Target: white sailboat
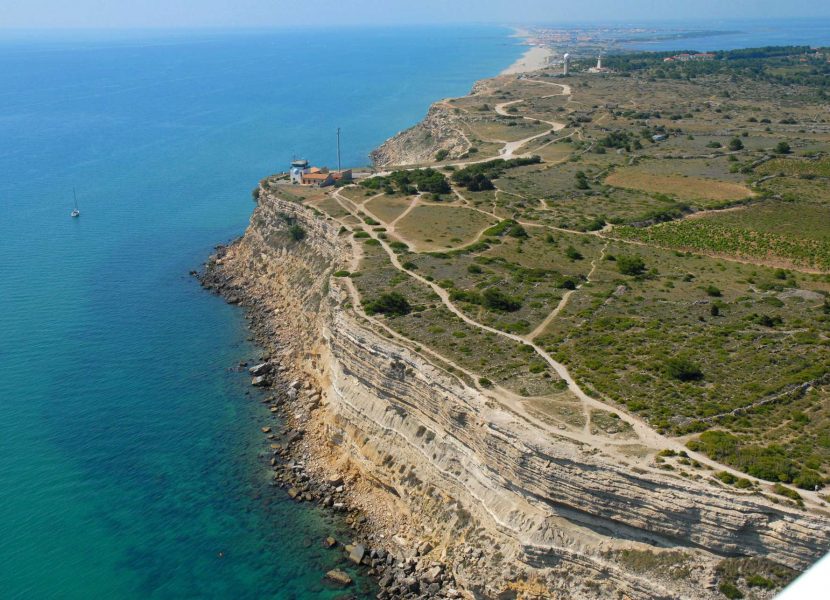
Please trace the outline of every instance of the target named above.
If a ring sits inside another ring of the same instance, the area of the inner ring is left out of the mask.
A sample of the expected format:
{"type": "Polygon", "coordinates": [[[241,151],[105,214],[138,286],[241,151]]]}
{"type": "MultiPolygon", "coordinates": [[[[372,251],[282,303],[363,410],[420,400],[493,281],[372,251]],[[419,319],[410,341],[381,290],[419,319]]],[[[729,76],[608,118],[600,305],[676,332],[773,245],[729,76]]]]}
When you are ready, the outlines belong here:
{"type": "Polygon", "coordinates": [[[80,216],[80,211],[78,207],[76,193],[74,188],[73,187],[74,208],[71,213],[71,217],[76,218],[80,216]]]}

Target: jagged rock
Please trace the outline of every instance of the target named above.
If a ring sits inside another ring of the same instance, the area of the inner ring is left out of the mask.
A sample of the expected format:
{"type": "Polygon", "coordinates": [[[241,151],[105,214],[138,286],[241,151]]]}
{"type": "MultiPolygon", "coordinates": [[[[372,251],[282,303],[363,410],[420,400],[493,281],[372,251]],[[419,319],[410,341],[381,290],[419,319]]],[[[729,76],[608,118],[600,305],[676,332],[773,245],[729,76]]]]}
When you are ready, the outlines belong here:
{"type": "Polygon", "coordinates": [[[262,363],[249,368],[249,373],[253,376],[258,376],[266,374],[270,369],[269,363],[262,363]]]}
{"type": "Polygon", "coordinates": [[[360,564],[364,557],[366,553],[365,547],[361,544],[357,544],[350,550],[349,555],[349,559],[356,564],[360,564]]]}
{"type": "Polygon", "coordinates": [[[351,584],[352,580],[350,576],[345,572],[341,570],[337,569],[333,569],[326,573],[326,578],[335,583],[341,586],[345,587],[351,584]]]}
{"type": "Polygon", "coordinates": [[[418,555],[422,556],[428,554],[432,551],[433,547],[429,542],[423,542],[418,548],[417,553],[418,551],[418,555]]]}
{"type": "Polygon", "coordinates": [[[264,375],[259,375],[261,376],[254,377],[251,382],[253,386],[259,387],[263,387],[268,385],[268,378],[264,375]]]}

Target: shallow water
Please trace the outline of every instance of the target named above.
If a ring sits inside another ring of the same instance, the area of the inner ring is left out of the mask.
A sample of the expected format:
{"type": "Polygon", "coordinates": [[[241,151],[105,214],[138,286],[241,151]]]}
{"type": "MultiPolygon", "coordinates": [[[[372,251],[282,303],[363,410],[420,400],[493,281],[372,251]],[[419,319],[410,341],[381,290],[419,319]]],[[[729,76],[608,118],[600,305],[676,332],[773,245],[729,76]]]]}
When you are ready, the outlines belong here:
{"type": "MultiPolygon", "coordinates": [[[[214,246],[242,233],[252,208],[250,189],[267,173],[283,170],[294,154],[331,165],[335,159],[334,128],[343,127],[344,164],[366,164],[368,151],[387,137],[419,120],[434,99],[466,93],[475,79],[495,74],[522,54],[503,29],[414,29],[283,32],[132,34],[117,37],[87,34],[59,39],[39,33],[0,39],[0,482],[0,596],[6,598],[327,598],[343,593],[325,588],[320,575],[337,563],[340,554],[321,548],[320,540],[343,526],[310,506],[293,504],[268,487],[268,473],[257,455],[265,449],[259,427],[268,417],[245,376],[228,368],[255,356],[241,312],[200,289],[187,272],[198,267],[214,246]],[[77,187],[82,217],[71,220],[72,187],[77,187]]],[[[361,579],[353,591],[360,597],[372,597],[372,583],[361,579]]]]}

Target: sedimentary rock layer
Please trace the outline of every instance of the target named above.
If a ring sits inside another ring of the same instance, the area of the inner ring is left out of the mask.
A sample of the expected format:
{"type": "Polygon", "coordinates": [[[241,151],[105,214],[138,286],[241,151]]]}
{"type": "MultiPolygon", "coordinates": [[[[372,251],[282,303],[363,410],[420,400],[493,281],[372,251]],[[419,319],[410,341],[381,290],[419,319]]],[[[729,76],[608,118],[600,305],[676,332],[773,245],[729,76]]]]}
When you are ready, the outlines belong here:
{"type": "Polygon", "coordinates": [[[290,330],[294,353],[324,388],[323,412],[329,440],[383,490],[401,499],[423,519],[434,543],[444,545],[460,581],[481,597],[491,597],[529,576],[569,597],[592,597],[584,581],[601,581],[604,588],[639,597],[708,597],[712,592],[701,587],[721,557],[758,555],[801,570],[830,548],[830,519],[768,502],[764,497],[651,471],[637,472],[598,450],[542,430],[435,365],[415,349],[394,341],[352,310],[349,293],[330,275],[348,253],[348,246],[337,223],[263,189],[246,235],[229,250],[224,266],[251,300],[273,308],[274,317],[290,330]],[[634,548],[684,550],[693,569],[683,580],[631,572],[613,560],[615,550],[634,548]],[[307,236],[298,243],[285,234],[288,222],[300,223],[307,236]],[[471,545],[482,554],[474,561],[468,560],[471,545]]]}

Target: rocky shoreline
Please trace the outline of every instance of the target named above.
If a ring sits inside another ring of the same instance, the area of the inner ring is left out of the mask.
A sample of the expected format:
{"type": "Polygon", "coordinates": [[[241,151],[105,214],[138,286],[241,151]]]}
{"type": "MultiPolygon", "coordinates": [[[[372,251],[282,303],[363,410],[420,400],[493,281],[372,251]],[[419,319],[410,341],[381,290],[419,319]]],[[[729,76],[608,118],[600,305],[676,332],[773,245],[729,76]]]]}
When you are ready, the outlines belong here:
{"type": "MultiPolygon", "coordinates": [[[[378,599],[413,599],[471,597],[460,590],[449,565],[431,555],[433,547],[427,540],[401,545],[401,539],[363,511],[355,500],[352,488],[358,483],[357,475],[345,476],[328,470],[311,449],[325,443],[311,425],[311,413],[320,407],[322,390],[280,359],[284,352],[279,331],[243,286],[235,285],[233,277],[224,271],[222,261],[229,247],[220,245],[206,263],[202,272],[191,272],[204,288],[221,296],[229,303],[243,308],[255,341],[265,350],[257,365],[241,364],[240,368],[247,368],[252,378],[251,384],[269,392],[263,401],[282,423],[279,431],[268,425],[260,427],[269,447],[263,456],[273,474],[273,484],[294,501],[312,503],[338,514],[354,532],[351,540],[345,541],[330,537],[320,542],[333,551],[340,551],[353,564],[361,567],[379,585],[378,599]]],[[[331,583],[346,589],[354,582],[345,571],[334,569],[321,575],[331,583]]]]}

